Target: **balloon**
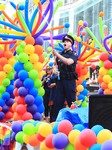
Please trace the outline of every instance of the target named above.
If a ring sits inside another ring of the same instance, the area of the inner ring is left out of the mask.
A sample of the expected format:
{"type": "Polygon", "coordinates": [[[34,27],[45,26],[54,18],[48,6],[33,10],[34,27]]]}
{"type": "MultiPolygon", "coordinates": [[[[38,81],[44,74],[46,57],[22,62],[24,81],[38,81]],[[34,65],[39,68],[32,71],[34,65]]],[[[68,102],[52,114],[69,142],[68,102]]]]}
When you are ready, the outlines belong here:
{"type": "Polygon", "coordinates": [[[44,40],[43,42],[43,38],[39,36],[40,37],[35,38],[35,45],[41,45],[42,47],[44,40]]]}
{"type": "Polygon", "coordinates": [[[30,89],[34,87],[34,81],[32,79],[28,78],[26,79],[25,79],[23,83],[24,87],[30,89]]]}
{"type": "Polygon", "coordinates": [[[79,138],[82,145],[84,145],[86,147],[90,147],[94,144],[96,143],[97,139],[95,134],[92,130],[88,129],[84,129],[80,134],[79,138]],[[91,140],[90,141],[90,139],[91,139],[91,140]]]}
{"type": "Polygon", "coordinates": [[[21,70],[18,74],[18,78],[19,76],[20,80],[24,80],[28,78],[28,72],[24,70],[21,70]]]}
{"type": "Polygon", "coordinates": [[[28,62],[29,58],[28,54],[27,54],[24,52],[23,52],[19,54],[19,60],[21,63],[25,63],[28,62]]]}
{"type": "Polygon", "coordinates": [[[102,62],[103,60],[103,62],[109,59],[107,58],[109,57],[107,53],[103,52],[102,52],[99,57],[102,62]]]}
{"type": "Polygon", "coordinates": [[[21,71],[19,70],[24,70],[23,63],[19,62],[16,62],[14,66],[14,70],[17,72],[21,71]]]}
{"type": "Polygon", "coordinates": [[[65,150],[74,150],[74,144],[73,146],[70,142],[64,149],[65,150]]]}
{"type": "Polygon", "coordinates": [[[102,129],[97,135],[97,143],[99,144],[103,144],[105,141],[110,140],[111,136],[111,131],[107,129],[102,129]]]}
{"type": "Polygon", "coordinates": [[[24,65],[24,69],[27,71],[29,71],[33,69],[33,64],[30,62],[26,62],[24,65]]]}
{"type": "Polygon", "coordinates": [[[111,77],[108,75],[104,75],[103,80],[105,83],[109,83],[111,81],[111,77]]]}
{"type": "Polygon", "coordinates": [[[91,146],[90,149],[91,150],[101,150],[101,144],[95,144],[91,146]]]}
{"type": "Polygon", "coordinates": [[[21,115],[25,113],[26,111],[26,106],[22,104],[19,104],[16,108],[16,112],[21,115]]]}
{"type": "Polygon", "coordinates": [[[30,136],[29,139],[28,144],[34,147],[39,145],[40,143],[41,142],[37,139],[36,134],[34,134],[30,136]]]}
{"type": "Polygon", "coordinates": [[[33,87],[35,88],[31,88],[28,92],[29,94],[35,97],[37,96],[38,92],[37,88],[33,87]]]}
{"type": "Polygon", "coordinates": [[[16,79],[14,83],[14,86],[18,88],[22,87],[23,85],[23,81],[19,79],[16,79]]]}
{"type": "Polygon", "coordinates": [[[8,92],[4,92],[2,95],[2,99],[4,100],[8,100],[10,98],[10,94],[8,92]]]}
{"type": "Polygon", "coordinates": [[[55,134],[52,141],[53,145],[56,149],[61,149],[65,148],[68,144],[68,139],[66,134],[62,133],[58,133],[56,134],[55,134]]]}
{"type": "Polygon", "coordinates": [[[31,113],[31,114],[35,114],[37,111],[37,106],[34,104],[30,105],[32,106],[27,106],[27,111],[31,113]]]}
{"type": "Polygon", "coordinates": [[[12,128],[13,132],[18,133],[18,132],[22,131],[22,124],[18,121],[13,121],[12,124],[12,128]]]}
{"type": "Polygon", "coordinates": [[[29,71],[29,77],[34,80],[38,77],[38,71],[37,71],[33,69],[34,70],[29,71]]]}
{"type": "Polygon", "coordinates": [[[31,106],[34,102],[34,100],[35,100],[33,96],[29,94],[26,95],[24,100],[26,104],[31,106]]]}
{"type": "Polygon", "coordinates": [[[112,140],[108,140],[104,142],[101,147],[101,150],[111,150],[112,148],[112,140]]]}
{"type": "Polygon", "coordinates": [[[7,78],[5,78],[5,80],[4,78],[2,82],[3,86],[5,86],[6,87],[10,85],[10,80],[7,78]]]}
{"type": "Polygon", "coordinates": [[[76,150],[88,150],[86,149],[88,148],[83,145],[82,144],[78,136],[74,142],[74,146],[76,150]]]}
{"type": "Polygon", "coordinates": [[[52,133],[52,129],[51,125],[47,123],[44,123],[40,125],[38,131],[38,132],[41,136],[45,137],[52,133]]]}
{"type": "Polygon", "coordinates": [[[47,147],[51,149],[54,148],[52,141],[52,140],[54,136],[54,134],[49,134],[45,139],[45,144],[47,147]]]}
{"type": "Polygon", "coordinates": [[[21,96],[25,97],[28,93],[27,89],[25,87],[21,87],[18,89],[18,93],[20,97],[21,96]]]}
{"type": "Polygon", "coordinates": [[[31,54],[29,58],[30,62],[34,64],[37,62],[38,62],[39,58],[40,57],[36,54],[31,54]]]}
{"type": "Polygon", "coordinates": [[[35,133],[35,129],[33,124],[31,123],[26,123],[23,127],[23,132],[28,135],[33,135],[35,133]]]}
{"type": "Polygon", "coordinates": [[[3,106],[5,105],[5,101],[4,100],[0,98],[0,106],[4,107],[3,106]]]}
{"type": "Polygon", "coordinates": [[[21,143],[25,142],[23,140],[24,133],[21,131],[17,133],[15,138],[17,142],[21,143]]]}
{"type": "Polygon", "coordinates": [[[43,87],[39,87],[41,88],[38,88],[38,94],[39,96],[43,96],[45,93],[45,91],[43,87]]]}
{"type": "Polygon", "coordinates": [[[25,50],[25,54],[26,53],[29,55],[33,54],[35,50],[35,47],[33,45],[29,44],[28,43],[25,47],[24,52],[25,50]]]}
{"type": "Polygon", "coordinates": [[[27,121],[25,120],[29,120],[33,118],[32,114],[28,112],[25,112],[22,117],[22,120],[27,121]]]}
{"type": "Polygon", "coordinates": [[[9,111],[9,107],[6,105],[5,104],[2,108],[2,112],[7,113],[9,111]]]}
{"type": "Polygon", "coordinates": [[[85,127],[81,124],[75,124],[73,127],[74,131],[75,129],[81,131],[85,129],[85,127]]]}
{"type": "Polygon", "coordinates": [[[40,62],[36,62],[33,67],[34,67],[34,69],[38,71],[42,71],[43,67],[42,63],[40,62]]]}
{"type": "Polygon", "coordinates": [[[25,104],[24,99],[24,97],[18,96],[16,99],[17,104],[25,104]]]}
{"type": "Polygon", "coordinates": [[[33,113],[33,119],[36,120],[41,120],[42,119],[42,115],[38,112],[37,111],[34,115],[33,113]]]}
{"type": "Polygon", "coordinates": [[[68,135],[69,142],[72,144],[74,144],[75,139],[80,135],[80,131],[75,129],[75,130],[70,131],[68,135]]]}
{"type": "Polygon", "coordinates": [[[40,79],[36,79],[34,82],[34,86],[37,88],[40,88],[42,85],[42,81],[40,79]]]}
{"type": "Polygon", "coordinates": [[[4,72],[8,73],[12,71],[12,66],[9,64],[5,64],[3,68],[4,72]]]}
{"type": "Polygon", "coordinates": [[[35,104],[38,106],[42,104],[43,102],[43,97],[38,95],[35,97],[34,105],[35,104]]]}
{"type": "Polygon", "coordinates": [[[0,59],[0,64],[3,66],[8,63],[8,62],[7,58],[3,57],[1,58],[0,59]]]}

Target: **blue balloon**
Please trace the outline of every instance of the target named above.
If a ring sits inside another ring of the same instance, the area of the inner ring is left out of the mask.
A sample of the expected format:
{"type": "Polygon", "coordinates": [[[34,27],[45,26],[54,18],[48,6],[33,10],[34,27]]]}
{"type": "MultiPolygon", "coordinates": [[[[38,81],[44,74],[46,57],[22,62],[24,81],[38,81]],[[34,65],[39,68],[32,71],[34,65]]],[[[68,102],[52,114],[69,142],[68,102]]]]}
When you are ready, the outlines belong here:
{"type": "Polygon", "coordinates": [[[25,97],[28,93],[27,89],[24,87],[20,87],[18,90],[19,97],[20,96],[25,97]]]}
{"type": "Polygon", "coordinates": [[[27,105],[30,106],[33,104],[35,99],[34,98],[32,95],[28,94],[29,95],[26,95],[24,100],[27,105]]]}
{"type": "Polygon", "coordinates": [[[34,96],[35,98],[37,96],[38,92],[37,88],[34,87],[32,88],[27,92],[30,94],[34,96]]]}
{"type": "Polygon", "coordinates": [[[0,120],[3,120],[5,118],[5,114],[2,112],[0,112],[0,120]]]}
{"type": "Polygon", "coordinates": [[[23,63],[19,62],[16,62],[14,66],[14,70],[17,72],[21,71],[19,70],[24,70],[24,68],[23,63]]]}
{"type": "Polygon", "coordinates": [[[2,99],[4,100],[8,100],[10,98],[10,94],[8,92],[4,92],[2,95],[2,99]]]}
{"type": "Polygon", "coordinates": [[[14,102],[14,100],[15,99],[11,98],[10,99],[6,101],[6,105],[8,106],[12,106],[14,102]]]}
{"type": "Polygon", "coordinates": [[[9,107],[6,105],[5,104],[2,108],[2,112],[7,113],[9,111],[9,107]]]}
{"type": "Polygon", "coordinates": [[[84,101],[85,97],[84,95],[80,94],[78,96],[78,100],[80,100],[84,101]]]}
{"type": "Polygon", "coordinates": [[[7,85],[6,91],[11,94],[12,94],[14,90],[14,86],[13,85],[9,85],[8,87],[7,85]]]}
{"type": "Polygon", "coordinates": [[[112,140],[108,140],[104,142],[101,147],[101,150],[112,150],[112,140]]]}
{"type": "Polygon", "coordinates": [[[32,106],[27,106],[27,111],[31,113],[31,114],[35,114],[37,111],[37,106],[34,104],[30,105],[32,106]]]}
{"type": "Polygon", "coordinates": [[[91,129],[96,135],[97,136],[100,131],[104,129],[104,127],[100,125],[94,125],[91,129]]]}
{"type": "Polygon", "coordinates": [[[34,87],[34,81],[32,79],[28,78],[24,80],[23,84],[25,87],[26,88],[30,89],[34,87]]]}
{"type": "Polygon", "coordinates": [[[85,96],[88,94],[88,90],[86,88],[81,92],[79,93],[85,96]]]}
{"type": "Polygon", "coordinates": [[[22,125],[19,121],[15,121],[13,122],[12,123],[12,131],[16,133],[18,133],[18,132],[22,131],[22,125]]]}
{"type": "Polygon", "coordinates": [[[101,144],[95,144],[91,146],[89,150],[101,150],[101,144]]]}
{"type": "Polygon", "coordinates": [[[52,130],[53,134],[59,133],[58,132],[58,126],[60,122],[56,122],[53,127],[52,130]]]}
{"type": "Polygon", "coordinates": [[[26,70],[22,70],[18,73],[18,78],[19,76],[20,80],[26,80],[24,79],[28,78],[28,72],[26,70]]]}
{"type": "Polygon", "coordinates": [[[45,109],[43,104],[42,104],[37,107],[37,109],[38,107],[37,112],[42,113],[44,112],[44,108],[45,109]]]}
{"type": "Polygon", "coordinates": [[[42,114],[38,113],[40,112],[35,112],[37,113],[33,114],[33,119],[36,120],[41,120],[42,118],[42,114]]]}
{"type": "Polygon", "coordinates": [[[0,105],[2,108],[5,104],[5,102],[1,97],[0,99],[0,105]]]}
{"type": "Polygon", "coordinates": [[[73,129],[76,130],[74,129],[81,131],[85,129],[85,127],[81,124],[76,124],[77,125],[74,125],[73,129]]]}
{"type": "Polygon", "coordinates": [[[43,97],[38,95],[38,96],[35,97],[34,105],[35,104],[38,106],[42,104],[43,102],[43,97]]]}
{"type": "Polygon", "coordinates": [[[85,79],[82,83],[82,85],[85,89],[87,85],[86,84],[87,81],[85,79]]]}

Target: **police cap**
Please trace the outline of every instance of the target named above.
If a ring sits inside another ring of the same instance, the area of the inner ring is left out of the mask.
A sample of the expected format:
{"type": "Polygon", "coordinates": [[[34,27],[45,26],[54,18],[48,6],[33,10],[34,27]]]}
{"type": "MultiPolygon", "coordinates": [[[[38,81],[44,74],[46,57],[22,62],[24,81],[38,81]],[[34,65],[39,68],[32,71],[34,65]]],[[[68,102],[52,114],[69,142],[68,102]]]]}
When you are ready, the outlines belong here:
{"type": "Polygon", "coordinates": [[[65,35],[62,40],[63,43],[65,40],[66,40],[70,41],[72,44],[73,47],[74,43],[74,38],[73,37],[69,35],[65,35]]]}

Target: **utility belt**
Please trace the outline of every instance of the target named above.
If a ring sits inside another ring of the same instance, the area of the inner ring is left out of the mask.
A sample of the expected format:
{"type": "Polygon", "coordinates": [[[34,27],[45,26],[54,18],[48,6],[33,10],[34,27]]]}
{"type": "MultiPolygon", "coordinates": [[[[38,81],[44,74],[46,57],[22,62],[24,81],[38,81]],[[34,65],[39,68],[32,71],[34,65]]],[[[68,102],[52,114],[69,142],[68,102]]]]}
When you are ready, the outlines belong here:
{"type": "Polygon", "coordinates": [[[70,80],[75,80],[73,79],[78,80],[78,78],[77,73],[73,72],[60,72],[60,79],[63,79],[61,80],[65,79],[70,80]]]}

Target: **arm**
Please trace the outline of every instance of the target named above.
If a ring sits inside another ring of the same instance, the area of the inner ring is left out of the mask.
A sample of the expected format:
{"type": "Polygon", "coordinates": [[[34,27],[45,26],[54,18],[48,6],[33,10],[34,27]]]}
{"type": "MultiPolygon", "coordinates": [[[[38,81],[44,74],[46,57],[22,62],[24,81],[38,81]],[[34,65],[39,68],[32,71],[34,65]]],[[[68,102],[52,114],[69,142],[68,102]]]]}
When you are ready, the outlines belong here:
{"type": "Polygon", "coordinates": [[[64,64],[69,65],[70,65],[74,63],[73,59],[69,58],[66,58],[61,55],[55,50],[53,50],[53,54],[59,58],[64,64]]]}

